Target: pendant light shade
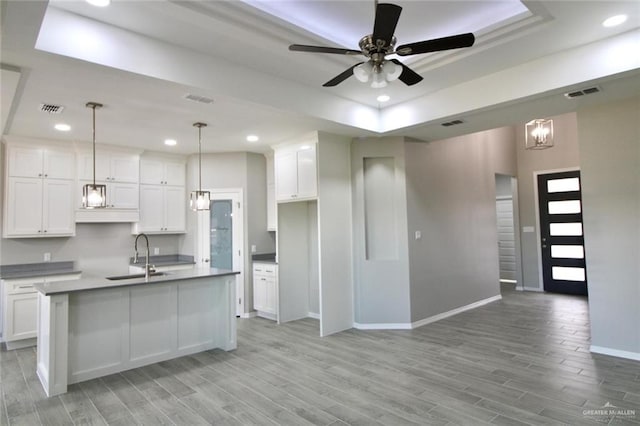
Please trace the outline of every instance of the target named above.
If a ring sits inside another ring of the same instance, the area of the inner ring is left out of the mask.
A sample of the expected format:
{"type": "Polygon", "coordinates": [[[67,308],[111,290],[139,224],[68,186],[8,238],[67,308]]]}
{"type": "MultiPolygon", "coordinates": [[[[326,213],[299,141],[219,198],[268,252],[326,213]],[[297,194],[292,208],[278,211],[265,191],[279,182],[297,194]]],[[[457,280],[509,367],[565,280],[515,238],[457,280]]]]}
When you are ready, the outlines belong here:
{"type": "Polygon", "coordinates": [[[193,124],[193,126],[198,128],[198,160],[199,164],[198,173],[199,182],[198,186],[198,190],[192,191],[190,195],[190,208],[195,211],[210,210],[210,191],[202,191],[201,178],[201,128],[208,125],[205,123],[198,122],[193,124]]]}
{"type": "Polygon", "coordinates": [[[106,208],[106,185],[102,184],[96,184],[95,177],[96,161],[95,163],[96,139],[96,134],[95,127],[96,129],[95,109],[103,106],[102,104],[94,102],[88,102],[85,106],[92,109],[92,124],[93,132],[92,141],[93,163],[93,184],[87,184],[83,186],[82,205],[84,209],[106,208]]]}

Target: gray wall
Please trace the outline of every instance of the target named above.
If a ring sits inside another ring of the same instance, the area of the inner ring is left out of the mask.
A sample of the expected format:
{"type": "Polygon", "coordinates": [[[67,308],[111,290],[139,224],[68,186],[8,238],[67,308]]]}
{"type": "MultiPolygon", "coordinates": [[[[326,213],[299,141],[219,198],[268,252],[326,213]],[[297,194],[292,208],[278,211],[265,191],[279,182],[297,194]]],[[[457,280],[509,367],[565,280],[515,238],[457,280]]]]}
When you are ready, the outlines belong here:
{"type": "Polygon", "coordinates": [[[542,291],[542,284],[540,280],[540,260],[538,252],[538,238],[539,230],[537,229],[536,218],[537,201],[534,189],[534,172],[566,170],[579,168],[580,158],[578,148],[576,113],[570,113],[552,117],[554,121],[554,147],[541,150],[525,150],[524,123],[516,126],[518,191],[519,198],[520,233],[522,252],[523,284],[526,290],[535,290],[542,291]],[[524,227],[533,227],[535,232],[522,232],[524,227]]]}
{"type": "MultiPolygon", "coordinates": [[[[233,153],[203,154],[202,159],[202,189],[242,189],[244,200],[244,230],[245,312],[253,311],[252,269],[251,264],[251,246],[255,244],[257,253],[264,253],[275,252],[275,242],[273,236],[267,232],[266,201],[266,161],[263,155],[244,152],[233,153]]],[[[187,234],[181,239],[181,253],[196,256],[197,215],[191,211],[187,211],[187,234]]],[[[191,155],[187,163],[187,193],[198,187],[198,155],[191,155]]]]}
{"type": "Polygon", "coordinates": [[[590,309],[592,346],[596,351],[619,355],[614,351],[625,351],[622,355],[640,359],[640,124],[640,96],[630,99],[581,110],[577,114],[581,167],[584,232],[590,309]]]}
{"type": "MultiPolygon", "coordinates": [[[[127,223],[113,224],[77,224],[76,229],[76,236],[67,238],[42,238],[4,239],[0,240],[2,247],[2,257],[1,261],[2,265],[43,262],[43,256],[45,252],[51,253],[51,261],[75,261],[77,268],[86,273],[102,275],[115,275],[128,273],[129,258],[134,255],[134,241],[135,237],[131,232],[131,224],[127,223]]],[[[179,254],[179,235],[149,235],[151,251],[155,247],[160,249],[160,254],[179,254]]]]}
{"type": "Polygon", "coordinates": [[[410,320],[409,262],[407,243],[407,221],[406,206],[404,137],[390,137],[388,138],[366,138],[353,140],[351,151],[353,211],[354,314],[355,322],[362,325],[388,324],[408,324],[410,320]],[[391,159],[392,170],[389,182],[386,169],[379,172],[373,170],[371,179],[393,189],[386,190],[367,183],[364,164],[366,159],[386,158],[391,159]],[[368,227],[367,220],[382,219],[389,217],[388,222],[376,227],[368,227]],[[390,247],[386,250],[382,250],[381,238],[386,238],[390,247]],[[373,256],[367,249],[368,244],[379,248],[373,256]],[[385,211],[367,211],[367,205],[380,209],[385,211]],[[368,218],[367,214],[376,214],[376,219],[368,218]],[[383,199],[389,200],[385,205],[377,201],[383,199]],[[366,190],[374,201],[368,200],[366,190]]]}
{"type": "Polygon", "coordinates": [[[411,321],[417,321],[499,295],[499,278],[495,196],[495,173],[516,175],[515,133],[513,127],[507,127],[429,143],[405,143],[408,232],[411,288],[411,321]],[[415,231],[421,231],[421,239],[415,239],[415,231]]]}

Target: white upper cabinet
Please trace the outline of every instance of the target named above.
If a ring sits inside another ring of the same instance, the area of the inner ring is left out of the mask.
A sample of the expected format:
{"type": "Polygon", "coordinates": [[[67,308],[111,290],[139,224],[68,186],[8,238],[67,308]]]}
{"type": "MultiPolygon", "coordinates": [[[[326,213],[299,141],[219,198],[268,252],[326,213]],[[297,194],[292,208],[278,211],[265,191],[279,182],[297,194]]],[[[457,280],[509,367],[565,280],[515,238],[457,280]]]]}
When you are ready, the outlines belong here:
{"type": "Polygon", "coordinates": [[[140,221],[134,224],[132,229],[133,233],[141,232],[158,234],[163,233],[184,233],[186,229],[186,210],[187,206],[185,186],[186,176],[186,162],[182,159],[151,156],[143,157],[140,161],[140,221]]]}
{"type": "Polygon", "coordinates": [[[43,147],[39,145],[30,145],[22,144],[7,144],[7,172],[5,176],[3,236],[7,238],[50,237],[71,236],[75,234],[74,203],[75,152],[55,147],[43,147]]]}
{"type": "Polygon", "coordinates": [[[9,176],[16,177],[34,177],[54,179],[75,179],[75,155],[73,151],[52,149],[35,147],[21,147],[12,145],[8,150],[8,156],[9,176]]]}
{"type": "Polygon", "coordinates": [[[153,159],[143,158],[140,162],[140,183],[143,184],[169,185],[176,186],[184,186],[186,174],[184,162],[179,162],[160,159],[153,159]]]}
{"type": "MultiPolygon", "coordinates": [[[[139,179],[139,155],[109,151],[104,149],[96,149],[96,158],[95,177],[96,181],[105,182],[119,182],[138,183],[139,179]]],[[[93,181],[93,155],[91,151],[78,153],[78,179],[82,180],[93,181]]]]}
{"type": "Polygon", "coordinates": [[[316,145],[313,143],[305,143],[276,148],[274,159],[275,181],[275,192],[277,201],[295,201],[301,199],[312,199],[317,197],[317,178],[316,145]]]}

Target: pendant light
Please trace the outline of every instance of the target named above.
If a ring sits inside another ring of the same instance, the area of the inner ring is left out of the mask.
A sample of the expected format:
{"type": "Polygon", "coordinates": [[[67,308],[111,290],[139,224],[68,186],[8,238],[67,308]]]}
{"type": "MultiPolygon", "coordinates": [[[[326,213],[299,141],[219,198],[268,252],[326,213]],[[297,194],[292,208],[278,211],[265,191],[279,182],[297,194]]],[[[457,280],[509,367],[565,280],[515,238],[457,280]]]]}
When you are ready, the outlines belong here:
{"type": "Polygon", "coordinates": [[[93,125],[93,183],[84,185],[83,190],[82,202],[83,208],[89,209],[102,208],[106,208],[106,185],[102,184],[96,184],[95,174],[96,166],[96,152],[95,122],[96,122],[95,113],[96,108],[100,108],[104,105],[94,102],[88,102],[85,106],[92,109],[93,125]]]}
{"type": "Polygon", "coordinates": [[[202,170],[201,161],[201,128],[208,125],[205,123],[197,122],[192,125],[198,128],[198,149],[199,147],[198,155],[199,167],[198,171],[199,177],[199,181],[198,190],[191,192],[190,197],[190,208],[195,211],[206,210],[210,210],[210,191],[202,191],[201,178],[201,168],[202,170]]]}

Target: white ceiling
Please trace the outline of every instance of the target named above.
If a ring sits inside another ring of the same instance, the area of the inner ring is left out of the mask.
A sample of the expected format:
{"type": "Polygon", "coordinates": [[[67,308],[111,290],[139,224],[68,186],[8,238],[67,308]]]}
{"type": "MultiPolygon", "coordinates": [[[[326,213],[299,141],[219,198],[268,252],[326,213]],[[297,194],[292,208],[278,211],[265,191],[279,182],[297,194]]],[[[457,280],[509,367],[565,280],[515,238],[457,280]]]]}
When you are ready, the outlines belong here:
{"type": "Polygon", "coordinates": [[[428,141],[576,110],[581,106],[640,93],[640,3],[633,1],[394,1],[404,8],[396,32],[399,44],[473,31],[477,41],[472,48],[400,58],[425,78],[422,82],[409,88],[397,80],[384,89],[373,89],[351,77],[333,89],[320,86],[361,59],[357,57],[290,52],[286,47],[293,43],[333,46],[357,49],[358,39],[371,32],[374,16],[373,0],[336,1],[301,0],[275,1],[113,1],[108,8],[96,8],[80,0],[54,0],[47,2],[2,1],[2,116],[7,118],[4,134],[74,141],[90,141],[90,111],[83,105],[90,100],[106,105],[97,112],[97,142],[168,152],[191,153],[197,151],[197,133],[191,123],[202,120],[210,124],[203,134],[203,151],[265,151],[269,146],[316,129],[353,136],[402,135],[428,141]],[[566,100],[563,92],[598,84],[603,91],[578,100],[566,100]],[[620,12],[629,15],[628,21],[617,28],[603,28],[601,21],[620,12]],[[53,115],[38,111],[41,102],[64,105],[63,114],[53,115]],[[212,104],[197,103],[183,98],[190,93],[215,99],[212,104]],[[69,133],[56,132],[52,126],[59,121],[73,126],[69,133]],[[391,96],[391,101],[381,106],[375,99],[382,92],[391,96]],[[161,143],[166,138],[178,139],[178,146],[169,149],[161,143]],[[440,123],[460,118],[463,124],[444,128],[440,123]],[[260,141],[252,144],[244,140],[247,134],[259,134],[260,141]],[[20,73],[18,87],[10,80],[20,73]]]}

